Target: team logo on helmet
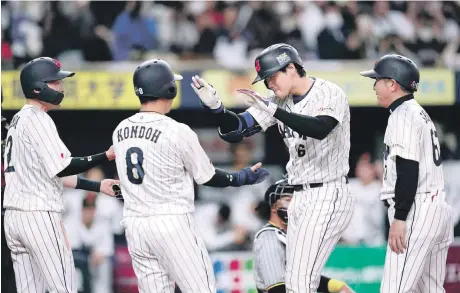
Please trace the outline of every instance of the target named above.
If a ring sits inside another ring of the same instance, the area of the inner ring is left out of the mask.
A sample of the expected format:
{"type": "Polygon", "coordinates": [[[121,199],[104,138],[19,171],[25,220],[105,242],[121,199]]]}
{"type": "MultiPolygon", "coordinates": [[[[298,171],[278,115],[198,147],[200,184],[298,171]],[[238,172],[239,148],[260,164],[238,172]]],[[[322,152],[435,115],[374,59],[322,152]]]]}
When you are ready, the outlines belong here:
{"type": "Polygon", "coordinates": [[[419,89],[418,88],[419,83],[418,83],[414,80],[411,84],[411,89],[415,90],[419,89]]]}
{"type": "Polygon", "coordinates": [[[61,68],[61,64],[60,63],[57,59],[53,59],[53,60],[58,67],[61,68]]]}
{"type": "Polygon", "coordinates": [[[260,65],[260,61],[257,59],[256,58],[255,65],[256,72],[260,72],[261,68],[260,65]]]}
{"type": "Polygon", "coordinates": [[[278,61],[279,65],[283,65],[289,62],[290,60],[291,62],[291,58],[286,54],[288,53],[285,52],[276,57],[277,61],[278,61]]]}

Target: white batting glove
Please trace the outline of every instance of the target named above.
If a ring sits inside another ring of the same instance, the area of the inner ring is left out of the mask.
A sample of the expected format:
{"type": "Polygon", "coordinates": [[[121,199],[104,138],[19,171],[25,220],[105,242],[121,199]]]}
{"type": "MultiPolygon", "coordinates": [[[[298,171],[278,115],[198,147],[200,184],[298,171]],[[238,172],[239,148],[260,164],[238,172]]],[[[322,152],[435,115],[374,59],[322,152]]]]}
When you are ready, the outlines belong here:
{"type": "Polygon", "coordinates": [[[191,86],[200,99],[203,104],[213,110],[215,110],[221,107],[222,103],[217,95],[217,91],[206,81],[204,79],[197,75],[196,75],[192,77],[193,84],[191,82],[191,86]]]}
{"type": "Polygon", "coordinates": [[[248,97],[247,102],[249,105],[267,113],[272,116],[274,115],[277,109],[277,105],[274,103],[270,101],[256,92],[248,89],[238,89],[237,92],[241,93],[248,97]]]}

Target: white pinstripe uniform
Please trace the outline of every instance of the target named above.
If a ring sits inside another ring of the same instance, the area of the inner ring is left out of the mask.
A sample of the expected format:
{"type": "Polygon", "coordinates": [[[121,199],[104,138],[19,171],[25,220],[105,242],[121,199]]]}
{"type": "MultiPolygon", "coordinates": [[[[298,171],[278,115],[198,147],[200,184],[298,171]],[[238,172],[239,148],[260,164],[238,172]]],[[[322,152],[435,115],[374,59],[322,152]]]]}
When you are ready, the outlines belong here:
{"type": "Polygon", "coordinates": [[[396,179],[396,156],[419,162],[419,174],[418,185],[414,202],[406,220],[406,251],[402,254],[395,254],[388,246],[385,263],[384,275],[381,286],[381,292],[385,293],[428,292],[432,293],[445,292],[443,288],[448,247],[453,242],[453,231],[452,208],[445,202],[444,183],[441,161],[440,147],[435,127],[429,116],[421,106],[413,99],[409,99],[398,106],[390,115],[384,139],[385,146],[384,155],[384,161],[385,165],[381,199],[386,200],[391,204],[388,213],[390,224],[394,219],[395,210],[393,201],[396,179]]]}
{"type": "Polygon", "coordinates": [[[154,112],[140,112],[121,122],[113,132],[113,144],[116,155],[116,163],[125,203],[123,224],[126,228],[126,236],[138,283],[140,292],[174,292],[174,283],[178,284],[182,292],[216,292],[215,280],[210,259],[203,241],[197,236],[194,219],[191,213],[194,211],[194,193],[193,180],[200,185],[210,180],[215,173],[215,168],[199,143],[197,135],[187,126],[168,117],[154,112]]]}
{"type": "Polygon", "coordinates": [[[8,245],[11,250],[18,292],[44,292],[46,288],[51,292],[76,292],[75,271],[72,253],[68,242],[61,215],[64,209],[62,197],[63,189],[62,179],[55,176],[71,162],[70,153],[60,138],[53,120],[47,113],[30,105],[25,105],[13,118],[7,137],[7,144],[4,157],[6,188],[4,200],[5,214],[5,232],[8,245]]]}
{"type": "Polygon", "coordinates": [[[257,287],[259,291],[266,292],[275,286],[285,282],[286,248],[286,232],[279,228],[269,223],[257,232],[255,236],[253,248],[254,256],[254,267],[256,287],[257,287]]]}
{"type": "Polygon", "coordinates": [[[290,159],[287,165],[288,179],[289,184],[296,185],[305,185],[304,190],[296,191],[288,209],[289,221],[289,227],[287,235],[287,255],[286,286],[287,292],[315,292],[319,284],[321,273],[327,259],[350,221],[352,213],[353,199],[349,192],[345,177],[349,172],[350,126],[350,114],[348,102],[344,93],[337,85],[322,79],[316,78],[312,87],[303,99],[294,105],[292,96],[282,100],[271,96],[271,100],[281,108],[289,112],[312,116],[326,115],[335,118],[339,123],[325,139],[321,140],[301,136],[273,117],[264,112],[252,107],[247,110],[257,121],[264,131],[272,125],[277,124],[280,132],[283,137],[290,154],[290,159]],[[308,185],[314,183],[323,183],[322,187],[313,188],[308,185]]]}

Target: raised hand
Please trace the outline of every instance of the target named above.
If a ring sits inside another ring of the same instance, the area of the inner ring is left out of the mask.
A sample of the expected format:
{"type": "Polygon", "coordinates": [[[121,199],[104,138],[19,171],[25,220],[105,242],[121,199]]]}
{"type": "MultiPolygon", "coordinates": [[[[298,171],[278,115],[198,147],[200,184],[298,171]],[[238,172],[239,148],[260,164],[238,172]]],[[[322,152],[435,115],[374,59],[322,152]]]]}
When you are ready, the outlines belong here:
{"type": "Polygon", "coordinates": [[[205,80],[199,76],[196,75],[192,77],[193,84],[192,82],[191,85],[192,88],[199,97],[202,103],[206,106],[213,110],[217,110],[221,107],[222,103],[218,97],[217,95],[217,91],[205,80]]]}
{"type": "Polygon", "coordinates": [[[266,112],[273,116],[276,111],[277,107],[277,105],[276,104],[271,102],[267,99],[256,92],[248,89],[239,89],[236,91],[248,97],[247,102],[249,105],[258,109],[266,112]]]}

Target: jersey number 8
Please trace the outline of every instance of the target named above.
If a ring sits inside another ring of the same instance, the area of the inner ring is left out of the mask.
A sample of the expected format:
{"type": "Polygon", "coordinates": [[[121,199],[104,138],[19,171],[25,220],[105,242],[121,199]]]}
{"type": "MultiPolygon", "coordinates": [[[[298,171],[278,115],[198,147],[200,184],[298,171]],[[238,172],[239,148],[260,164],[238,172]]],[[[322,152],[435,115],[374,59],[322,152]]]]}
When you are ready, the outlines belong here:
{"type": "Polygon", "coordinates": [[[138,185],[142,183],[145,173],[144,175],[143,162],[144,158],[143,157],[143,152],[140,148],[136,147],[132,147],[127,150],[126,157],[127,172],[128,180],[132,183],[138,185]]]}

